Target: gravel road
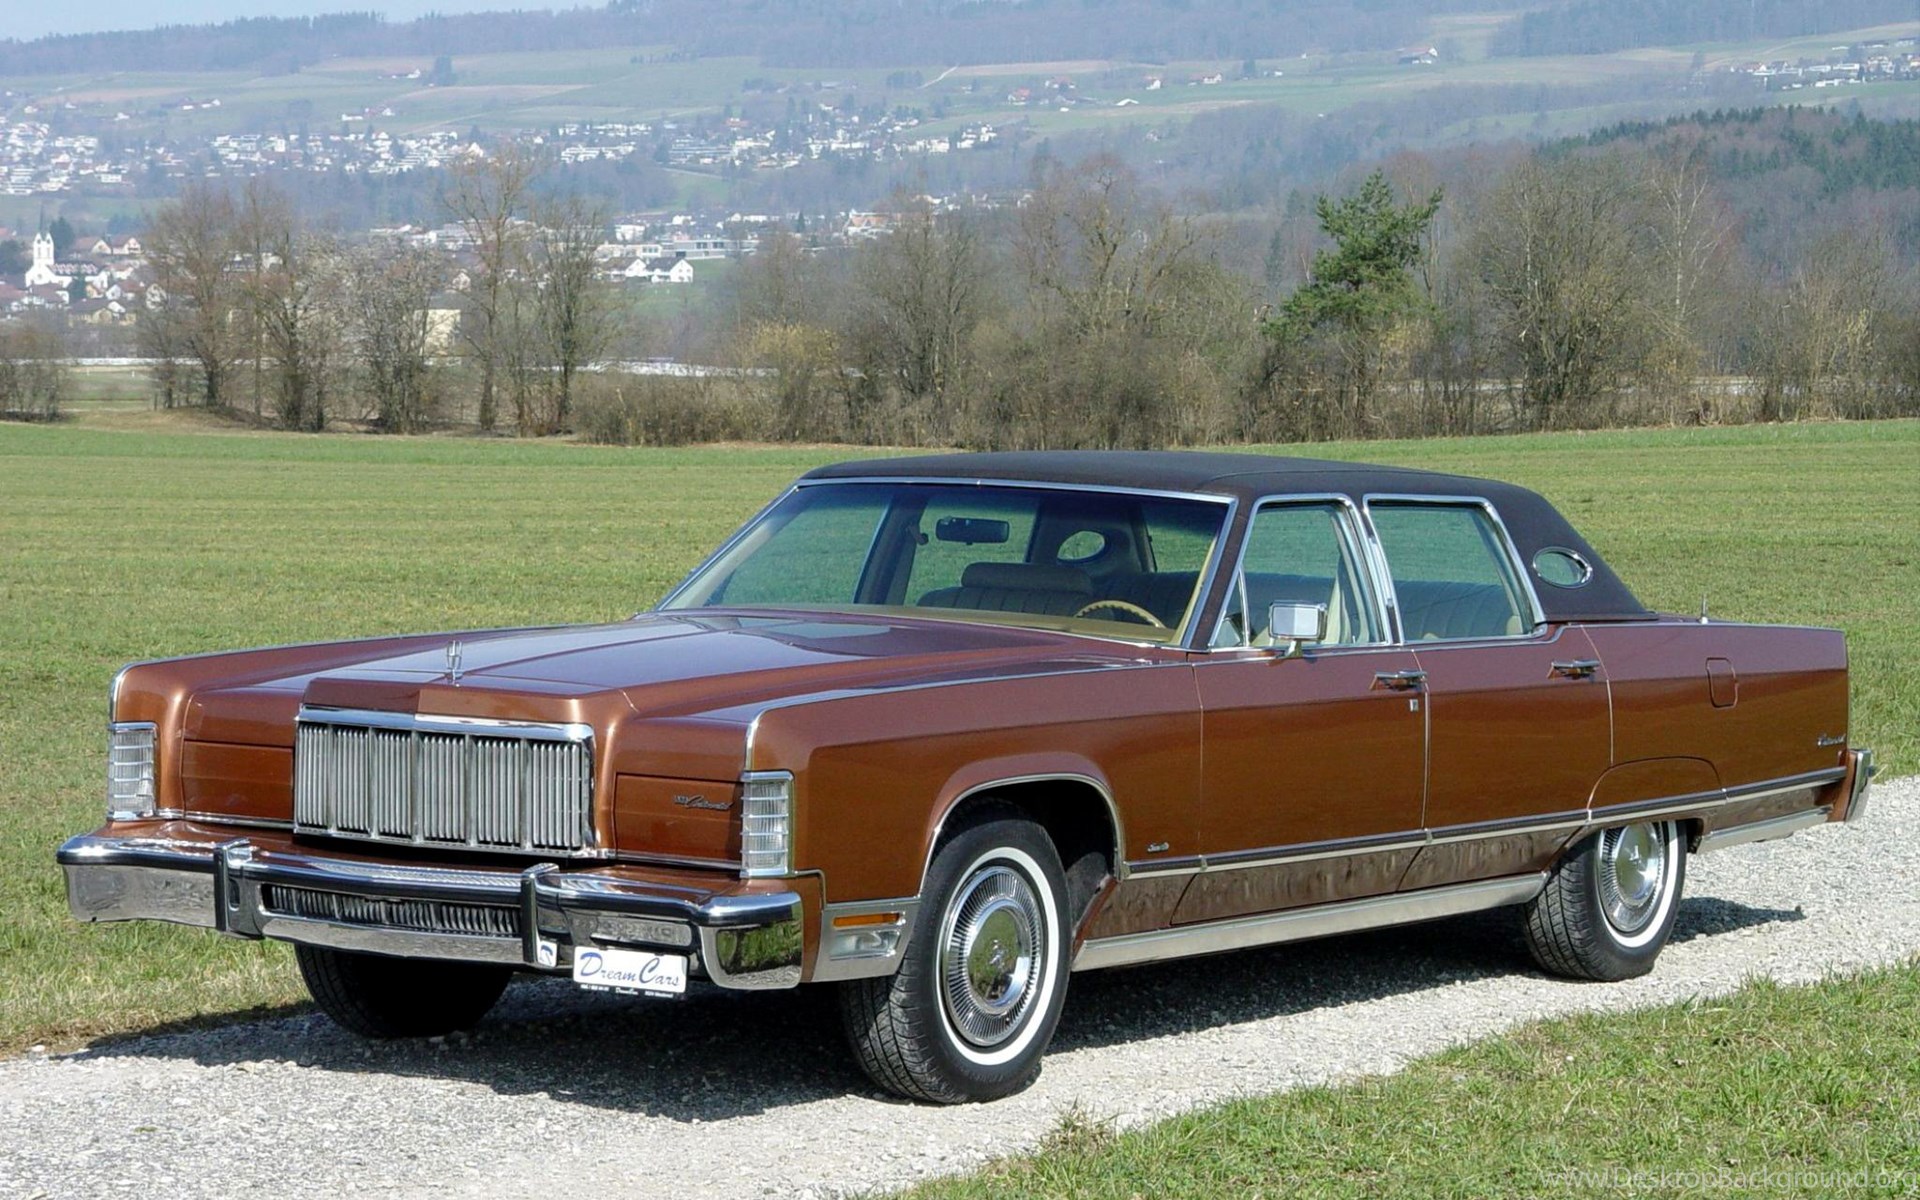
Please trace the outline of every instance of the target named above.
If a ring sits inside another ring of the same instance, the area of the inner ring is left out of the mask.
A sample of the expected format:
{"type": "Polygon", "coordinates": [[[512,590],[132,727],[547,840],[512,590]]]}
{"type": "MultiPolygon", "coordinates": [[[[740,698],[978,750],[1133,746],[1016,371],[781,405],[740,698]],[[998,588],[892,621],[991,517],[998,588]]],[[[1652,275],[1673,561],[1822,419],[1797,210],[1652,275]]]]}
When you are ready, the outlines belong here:
{"type": "Polygon", "coordinates": [[[1540,1016],[1651,1004],[1730,990],[1753,974],[1800,982],[1920,953],[1920,777],[1879,785],[1866,821],[1693,859],[1673,941],[1651,977],[1617,985],[1548,980],[1530,968],[1507,912],[1178,964],[1078,976],[1042,1079],[1027,1093],[984,1109],[911,1107],[879,1096],[848,1062],[828,996],[704,994],[690,1004],[597,996],[548,980],[519,984],[474,1034],[429,1044],[372,1045],[347,1036],[318,1015],[269,1020],[0,1062],[0,1197],[213,1196],[523,1196],[539,1185],[643,1194],[656,1186],[682,1200],[713,1196],[820,1195],[898,1185],[1031,1145],[1070,1107],[1131,1124],[1223,1098],[1397,1068],[1412,1058],[1540,1016]]]}

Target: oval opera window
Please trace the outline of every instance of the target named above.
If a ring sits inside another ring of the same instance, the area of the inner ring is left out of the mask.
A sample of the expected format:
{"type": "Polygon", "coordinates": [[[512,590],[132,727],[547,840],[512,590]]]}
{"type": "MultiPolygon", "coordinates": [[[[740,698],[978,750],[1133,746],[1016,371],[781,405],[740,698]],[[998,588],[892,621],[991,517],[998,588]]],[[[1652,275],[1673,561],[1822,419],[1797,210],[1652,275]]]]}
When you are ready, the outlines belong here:
{"type": "Polygon", "coordinates": [[[1589,562],[1577,552],[1561,547],[1547,547],[1539,551],[1533,558],[1533,567],[1536,574],[1544,583],[1561,588],[1577,588],[1587,583],[1592,577],[1593,569],[1589,562]]]}

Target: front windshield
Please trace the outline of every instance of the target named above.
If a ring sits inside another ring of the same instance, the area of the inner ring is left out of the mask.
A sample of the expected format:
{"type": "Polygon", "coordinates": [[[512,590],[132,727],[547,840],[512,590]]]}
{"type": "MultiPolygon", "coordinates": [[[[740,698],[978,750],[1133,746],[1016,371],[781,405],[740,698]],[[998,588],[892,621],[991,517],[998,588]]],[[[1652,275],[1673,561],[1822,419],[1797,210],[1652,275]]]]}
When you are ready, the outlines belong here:
{"type": "Polygon", "coordinates": [[[727,551],[699,571],[661,605],[662,609],[743,608],[886,610],[1169,643],[1176,642],[1193,614],[1200,582],[1228,513],[1226,502],[1030,487],[836,481],[799,487],[759,518],[727,551]]]}

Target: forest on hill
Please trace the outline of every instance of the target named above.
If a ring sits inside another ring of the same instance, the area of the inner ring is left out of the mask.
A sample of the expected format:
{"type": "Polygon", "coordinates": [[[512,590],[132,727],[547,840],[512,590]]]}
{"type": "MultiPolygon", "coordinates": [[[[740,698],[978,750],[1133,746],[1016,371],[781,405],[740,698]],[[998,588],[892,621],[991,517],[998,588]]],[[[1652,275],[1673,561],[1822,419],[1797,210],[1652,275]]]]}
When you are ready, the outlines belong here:
{"type": "Polygon", "coordinates": [[[1795,37],[1920,18],[1919,0],[1564,0],[1540,8],[1517,0],[1002,0],[615,0],[603,6],[434,15],[391,23],[371,10],[295,18],[259,17],[213,24],[0,41],[0,76],[108,70],[254,70],[287,74],[333,57],[416,56],[645,47],[682,57],[752,56],[769,66],[834,68],[1086,60],[1167,61],[1266,58],[1408,47],[1434,39],[1433,18],[1452,13],[1512,12],[1516,17],[1495,33],[1488,48],[1496,55],[1592,54],[1635,47],[1795,37]]]}
{"type": "Polygon", "coordinates": [[[618,0],[603,7],[440,15],[392,23],[369,11],[309,18],[251,18],[204,26],[183,26],[0,42],[0,76],[102,70],[275,70],[287,73],[330,58],[401,55],[432,56],[607,48],[611,46],[660,47],[683,57],[752,56],[769,66],[837,68],[1095,59],[1162,61],[1292,56],[1310,50],[1394,49],[1422,36],[1437,12],[1518,9],[1522,0],[1374,0],[1358,5],[1324,0],[1031,0],[1023,2],[922,0],[618,0]]]}
{"type": "Polygon", "coordinates": [[[1878,121],[1821,110],[1785,108],[1704,113],[1664,122],[1623,124],[1546,148],[1553,155],[1626,147],[1699,163],[1741,225],[1743,245],[1756,260],[1782,269],[1791,265],[1820,237],[1852,228],[1885,230],[1890,246],[1907,267],[1920,266],[1920,120],[1878,121]]]}
{"type": "Polygon", "coordinates": [[[1686,0],[1566,0],[1522,15],[1493,36],[1489,49],[1500,55],[1596,54],[1637,47],[1796,37],[1920,19],[1920,4],[1913,0],[1686,0]]]}

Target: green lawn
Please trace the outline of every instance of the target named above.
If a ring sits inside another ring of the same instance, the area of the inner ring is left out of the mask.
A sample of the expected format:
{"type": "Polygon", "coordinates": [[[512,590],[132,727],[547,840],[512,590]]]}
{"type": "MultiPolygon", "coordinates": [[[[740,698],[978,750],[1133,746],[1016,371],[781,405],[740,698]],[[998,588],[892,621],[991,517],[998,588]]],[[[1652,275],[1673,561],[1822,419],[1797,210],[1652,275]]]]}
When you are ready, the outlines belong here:
{"type": "Polygon", "coordinates": [[[912,1190],[915,1200],[964,1200],[1009,1197],[1442,1197],[1477,1200],[1493,1197],[1730,1195],[1779,1196],[1912,1196],[1920,1186],[1920,970],[1909,965],[1801,989],[1756,982],[1729,997],[1623,1014],[1581,1016],[1544,1023],[1419,1061],[1402,1073],[1343,1086],[1323,1086],[1227,1104],[1119,1135],[1101,1124],[1070,1116],[1038,1153],[912,1190]]]}
{"type": "MultiPolygon", "coordinates": [[[[127,428],[0,426],[0,876],[0,1050],[298,999],[282,950],[163,927],[81,927],[68,921],[52,853],[62,837],[98,824],[105,688],[124,661],[218,648],[396,631],[620,618],[646,606],[785,482],[811,465],[860,453],[842,448],[721,448],[628,450],[466,439],[177,432],[164,415],[111,414],[127,428]]],[[[1911,669],[1920,641],[1920,422],[1897,422],[1318,446],[1311,452],[1467,471],[1534,485],[1558,502],[1650,604],[1691,612],[1705,595],[1719,617],[1831,623],[1849,631],[1855,671],[1854,739],[1875,746],[1896,773],[1920,768],[1920,692],[1911,669]]]]}

